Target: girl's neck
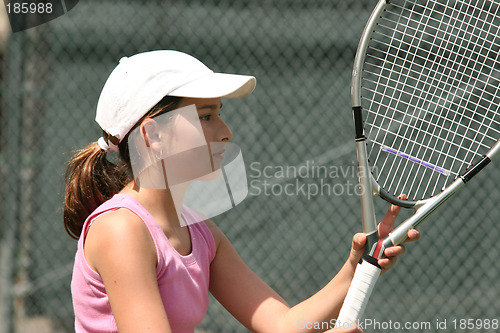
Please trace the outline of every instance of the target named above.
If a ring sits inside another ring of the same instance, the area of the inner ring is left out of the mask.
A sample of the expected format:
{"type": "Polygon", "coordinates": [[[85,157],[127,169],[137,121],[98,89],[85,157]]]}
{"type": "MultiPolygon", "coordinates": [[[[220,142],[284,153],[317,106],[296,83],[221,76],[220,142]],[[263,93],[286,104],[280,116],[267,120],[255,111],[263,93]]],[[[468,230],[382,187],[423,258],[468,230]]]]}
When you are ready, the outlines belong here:
{"type": "Polygon", "coordinates": [[[188,184],[177,185],[172,188],[164,189],[148,189],[140,187],[133,181],[126,186],[124,188],[120,193],[128,194],[135,198],[157,221],[164,230],[185,226],[187,226],[182,216],[182,205],[186,191],[189,186],[188,184]]]}

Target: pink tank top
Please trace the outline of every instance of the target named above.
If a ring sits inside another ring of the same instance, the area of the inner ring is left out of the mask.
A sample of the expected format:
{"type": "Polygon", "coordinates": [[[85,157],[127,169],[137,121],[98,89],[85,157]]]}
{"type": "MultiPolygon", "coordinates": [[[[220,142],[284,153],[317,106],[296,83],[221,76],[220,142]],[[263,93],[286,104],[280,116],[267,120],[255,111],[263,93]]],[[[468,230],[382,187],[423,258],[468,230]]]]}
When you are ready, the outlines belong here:
{"type": "Polygon", "coordinates": [[[215,244],[212,234],[204,222],[189,224],[190,221],[198,221],[194,212],[184,206],[183,215],[188,222],[192,245],[192,252],[186,256],[182,256],[174,249],[161,229],[150,214],[130,195],[118,194],[99,207],[88,217],[84,225],[82,234],[79,240],[74,266],[71,287],[75,317],[75,333],[118,332],[105,288],[100,275],[89,267],[84,256],[83,243],[91,222],[102,213],[120,208],[126,208],[133,212],[141,218],[149,230],[155,245],[158,259],[157,272],[157,279],[162,299],[171,328],[173,333],[193,333],[196,326],[200,324],[206,313],[208,304],[209,266],[215,255],[215,244]]]}

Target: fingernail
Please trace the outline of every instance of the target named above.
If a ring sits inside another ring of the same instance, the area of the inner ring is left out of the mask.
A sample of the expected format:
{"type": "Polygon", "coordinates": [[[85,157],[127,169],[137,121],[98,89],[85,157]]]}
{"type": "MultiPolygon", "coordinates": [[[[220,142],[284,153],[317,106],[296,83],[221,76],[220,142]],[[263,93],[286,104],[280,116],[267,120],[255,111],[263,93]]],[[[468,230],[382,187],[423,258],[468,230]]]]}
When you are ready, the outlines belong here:
{"type": "Polygon", "coordinates": [[[389,263],[389,261],[386,257],[385,259],[380,259],[378,260],[378,264],[381,266],[383,266],[389,263]]]}

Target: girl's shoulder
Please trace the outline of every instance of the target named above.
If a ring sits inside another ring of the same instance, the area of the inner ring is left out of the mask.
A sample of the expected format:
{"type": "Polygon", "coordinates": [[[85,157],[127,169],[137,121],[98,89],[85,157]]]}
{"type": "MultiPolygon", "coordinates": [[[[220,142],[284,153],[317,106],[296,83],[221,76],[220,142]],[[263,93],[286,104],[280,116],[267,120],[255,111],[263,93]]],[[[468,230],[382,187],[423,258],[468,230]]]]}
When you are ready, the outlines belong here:
{"type": "Polygon", "coordinates": [[[91,227],[88,229],[84,246],[85,256],[90,267],[97,271],[99,263],[102,259],[104,253],[112,261],[119,258],[121,256],[126,257],[140,254],[145,257],[151,257],[151,263],[155,265],[157,260],[156,249],[148,229],[140,217],[128,209],[124,208],[118,208],[102,214],[93,220],[91,227]]]}
{"type": "Polygon", "coordinates": [[[118,207],[118,208],[105,212],[96,217],[92,222],[92,226],[89,230],[89,232],[93,229],[99,228],[98,229],[103,232],[115,234],[115,233],[120,234],[131,232],[135,232],[141,230],[148,230],[143,220],[134,212],[127,208],[123,207],[118,207]]]}
{"type": "Polygon", "coordinates": [[[99,234],[103,233],[109,236],[116,235],[124,236],[129,233],[133,234],[137,232],[148,232],[149,226],[153,224],[151,215],[140,204],[136,199],[129,195],[121,194],[117,194],[97,208],[88,218],[84,226],[84,237],[88,237],[91,230],[95,229],[99,229],[99,234]]]}
{"type": "Polygon", "coordinates": [[[210,231],[213,237],[215,244],[216,252],[219,247],[222,241],[227,240],[227,238],[224,233],[212,220],[208,219],[204,221],[204,222],[210,231]]]}

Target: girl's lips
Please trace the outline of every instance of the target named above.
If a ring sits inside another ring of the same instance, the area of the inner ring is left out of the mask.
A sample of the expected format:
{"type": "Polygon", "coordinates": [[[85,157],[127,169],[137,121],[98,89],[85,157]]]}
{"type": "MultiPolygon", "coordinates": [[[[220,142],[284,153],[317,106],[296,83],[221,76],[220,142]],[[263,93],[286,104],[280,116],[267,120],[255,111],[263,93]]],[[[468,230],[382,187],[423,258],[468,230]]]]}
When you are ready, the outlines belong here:
{"type": "Polygon", "coordinates": [[[224,155],[225,150],[223,150],[219,152],[213,154],[213,157],[220,159],[223,159],[224,158],[223,153],[224,155]]]}

